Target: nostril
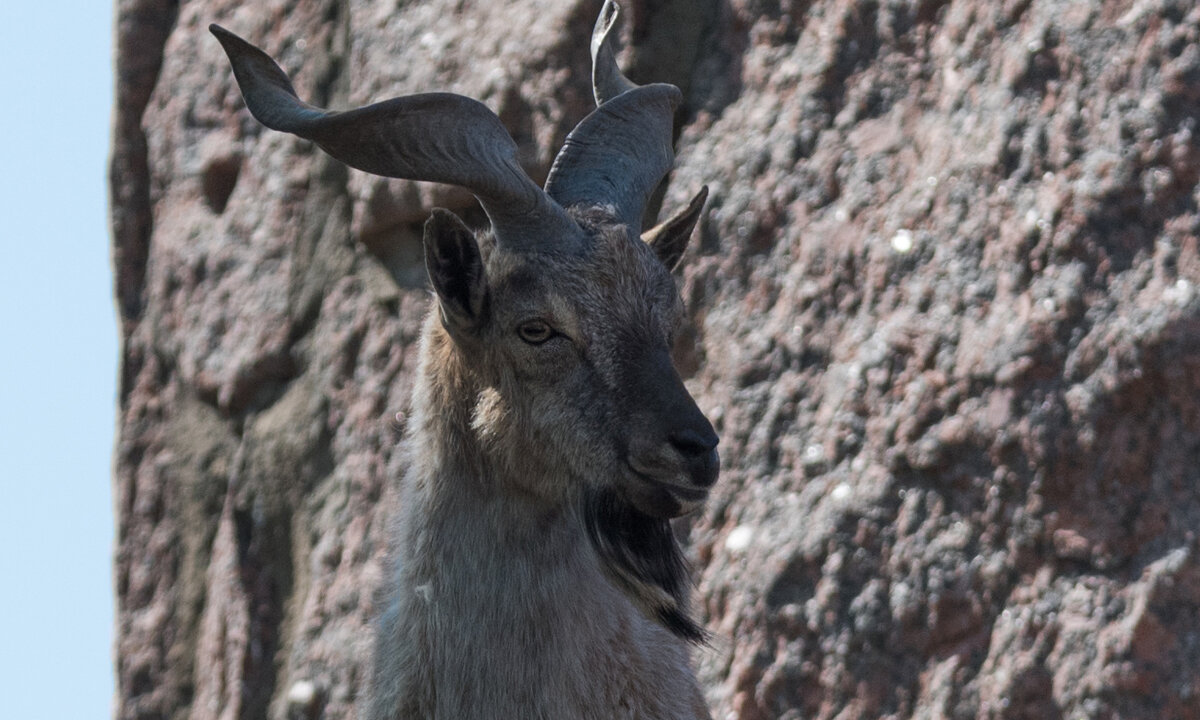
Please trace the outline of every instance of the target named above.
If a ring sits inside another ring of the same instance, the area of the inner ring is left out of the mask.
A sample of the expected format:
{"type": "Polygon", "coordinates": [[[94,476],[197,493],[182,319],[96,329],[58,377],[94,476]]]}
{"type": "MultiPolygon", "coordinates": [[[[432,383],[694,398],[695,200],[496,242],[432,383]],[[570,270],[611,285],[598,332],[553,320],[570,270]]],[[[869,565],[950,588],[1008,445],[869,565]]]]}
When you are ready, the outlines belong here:
{"type": "Polygon", "coordinates": [[[674,431],[668,435],[668,439],[672,446],[686,457],[693,457],[707,454],[716,447],[718,440],[717,436],[710,431],[704,435],[692,429],[682,429],[674,431]]]}

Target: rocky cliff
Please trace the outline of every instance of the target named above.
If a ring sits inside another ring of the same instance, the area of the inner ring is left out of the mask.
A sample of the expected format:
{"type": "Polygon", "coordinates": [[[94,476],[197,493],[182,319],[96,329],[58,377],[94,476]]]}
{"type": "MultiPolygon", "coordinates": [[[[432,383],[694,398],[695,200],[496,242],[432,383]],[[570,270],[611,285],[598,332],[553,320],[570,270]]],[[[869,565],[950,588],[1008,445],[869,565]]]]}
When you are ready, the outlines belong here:
{"type": "MultiPolygon", "coordinates": [[[[691,389],[722,435],[723,477],[706,512],[680,525],[698,573],[697,607],[715,640],[695,657],[716,718],[1200,718],[1200,39],[1200,9],[1190,0],[626,0],[622,61],[634,81],[669,80],[684,89],[675,168],[661,196],[673,210],[706,182],[713,192],[680,279],[691,323],[676,356],[691,389]]],[[[246,113],[208,22],[219,22],[268,49],[292,74],[302,98],[339,108],[415,91],[445,89],[484,100],[511,129],[530,175],[542,179],[567,131],[590,109],[587,39],[601,0],[266,0],[118,0],[118,93],[112,164],[113,253],[124,344],[116,462],[119,718],[350,718],[370,658],[367,651],[420,321],[428,302],[419,255],[419,227],[434,204],[482,220],[465,192],[351,173],[305,142],[260,128],[246,113]]]]}

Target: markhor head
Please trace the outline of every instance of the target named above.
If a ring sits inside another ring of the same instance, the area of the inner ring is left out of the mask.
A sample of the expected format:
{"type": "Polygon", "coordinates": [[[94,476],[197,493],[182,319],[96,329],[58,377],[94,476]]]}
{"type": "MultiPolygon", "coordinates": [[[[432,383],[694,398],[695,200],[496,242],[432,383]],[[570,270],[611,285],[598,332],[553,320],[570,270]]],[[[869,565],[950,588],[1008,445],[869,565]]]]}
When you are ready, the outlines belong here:
{"type": "Polygon", "coordinates": [[[470,374],[470,431],[499,464],[529,479],[523,490],[577,511],[608,576],[646,613],[683,638],[696,641],[704,635],[686,613],[687,572],[668,520],[698,510],[718,476],[717,435],[688,393],[668,354],[684,316],[672,273],[682,256],[708,192],[703,188],[685,209],[645,233],[640,225],[647,200],[673,164],[672,127],[680,90],[667,84],[633,85],[618,70],[609,39],[618,11],[609,0],[597,23],[592,44],[596,109],[570,133],[542,189],[532,181],[516,161],[516,145],[495,114],[475,100],[446,92],[410,95],[347,111],[327,111],[302,103],[285,73],[262,51],[220,27],[210,27],[227,51],[250,113],[266,126],[306,138],[348,165],[376,175],[455,184],[473,192],[490,221],[490,230],[476,234],[450,211],[435,209],[424,230],[424,257],[441,318],[436,337],[470,374]]]}

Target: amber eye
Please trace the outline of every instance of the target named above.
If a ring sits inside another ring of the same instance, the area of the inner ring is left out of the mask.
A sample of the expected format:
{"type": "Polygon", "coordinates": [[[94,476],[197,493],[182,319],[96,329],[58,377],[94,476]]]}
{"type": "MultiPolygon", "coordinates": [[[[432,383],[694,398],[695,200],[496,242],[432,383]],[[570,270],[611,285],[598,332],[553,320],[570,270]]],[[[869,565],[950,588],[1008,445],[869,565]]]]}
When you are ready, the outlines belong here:
{"type": "Polygon", "coordinates": [[[522,323],[518,328],[518,334],[524,342],[534,345],[540,345],[553,337],[556,333],[547,323],[541,320],[532,320],[522,323]]]}

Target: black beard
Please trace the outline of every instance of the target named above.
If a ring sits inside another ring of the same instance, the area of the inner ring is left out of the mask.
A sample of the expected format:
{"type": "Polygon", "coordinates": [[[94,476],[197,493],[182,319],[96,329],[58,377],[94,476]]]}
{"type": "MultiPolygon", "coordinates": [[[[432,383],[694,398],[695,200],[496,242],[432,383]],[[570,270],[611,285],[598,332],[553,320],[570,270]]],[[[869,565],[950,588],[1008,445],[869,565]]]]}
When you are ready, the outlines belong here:
{"type": "Polygon", "coordinates": [[[688,614],[689,567],[675,538],[668,520],[650,517],[638,511],[612,490],[605,489],[587,493],[583,502],[582,516],[588,538],[609,578],[645,613],[678,637],[690,643],[705,644],[708,635],[688,614]]]}

